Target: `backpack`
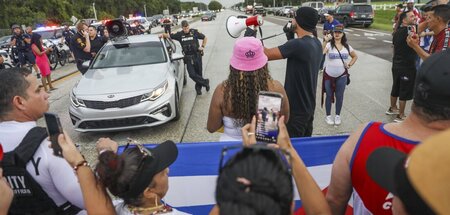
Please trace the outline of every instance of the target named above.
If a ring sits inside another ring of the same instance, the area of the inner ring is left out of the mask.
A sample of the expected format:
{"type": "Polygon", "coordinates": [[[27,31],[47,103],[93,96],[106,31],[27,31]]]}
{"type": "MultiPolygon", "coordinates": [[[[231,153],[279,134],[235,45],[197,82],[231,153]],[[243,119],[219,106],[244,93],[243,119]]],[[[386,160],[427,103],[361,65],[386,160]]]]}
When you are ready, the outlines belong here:
{"type": "Polygon", "coordinates": [[[19,145],[12,151],[5,153],[2,163],[3,171],[3,175],[12,188],[14,195],[8,214],[13,215],[44,214],[48,215],[59,214],[75,214],[81,210],[68,202],[59,207],[54,202],[34,179],[26,169],[26,165],[33,157],[33,156],[42,142],[47,136],[46,129],[41,127],[34,127],[28,132],[19,145]]]}

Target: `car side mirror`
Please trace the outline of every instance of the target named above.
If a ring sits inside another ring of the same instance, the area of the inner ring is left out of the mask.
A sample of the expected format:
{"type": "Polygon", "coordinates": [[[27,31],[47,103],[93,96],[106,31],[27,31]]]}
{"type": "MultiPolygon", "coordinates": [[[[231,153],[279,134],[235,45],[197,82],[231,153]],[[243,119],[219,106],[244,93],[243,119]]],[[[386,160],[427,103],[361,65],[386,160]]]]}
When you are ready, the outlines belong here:
{"type": "Polygon", "coordinates": [[[86,69],[89,68],[90,64],[91,61],[89,60],[82,63],[82,68],[86,69]]]}
{"type": "Polygon", "coordinates": [[[184,55],[180,53],[173,53],[171,57],[171,61],[173,62],[174,61],[180,60],[184,58],[184,55]]]}

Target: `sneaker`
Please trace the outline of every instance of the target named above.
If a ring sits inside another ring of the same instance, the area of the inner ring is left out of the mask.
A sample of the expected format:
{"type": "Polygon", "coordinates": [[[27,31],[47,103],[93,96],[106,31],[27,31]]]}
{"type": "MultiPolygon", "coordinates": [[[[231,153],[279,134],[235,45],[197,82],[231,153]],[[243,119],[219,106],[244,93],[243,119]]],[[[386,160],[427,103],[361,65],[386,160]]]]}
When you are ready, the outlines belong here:
{"type": "Polygon", "coordinates": [[[333,121],[331,115],[327,116],[326,116],[325,120],[328,125],[334,125],[335,122],[333,121]]]}
{"type": "Polygon", "coordinates": [[[341,123],[341,119],[339,115],[336,115],[335,118],[335,125],[340,125],[341,123]]]}
{"type": "Polygon", "coordinates": [[[394,115],[399,114],[399,110],[397,109],[394,110],[390,107],[385,113],[385,114],[390,115],[394,115]]]}
{"type": "Polygon", "coordinates": [[[398,114],[394,120],[394,122],[395,122],[399,123],[404,121],[406,117],[407,116],[400,117],[398,114]]]}

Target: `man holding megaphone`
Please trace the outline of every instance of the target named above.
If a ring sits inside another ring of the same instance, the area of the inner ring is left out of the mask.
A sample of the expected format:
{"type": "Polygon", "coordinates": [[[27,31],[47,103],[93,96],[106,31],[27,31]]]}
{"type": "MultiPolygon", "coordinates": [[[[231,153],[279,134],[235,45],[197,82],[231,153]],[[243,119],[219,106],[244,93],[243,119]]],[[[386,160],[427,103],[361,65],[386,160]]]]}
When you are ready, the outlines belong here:
{"type": "Polygon", "coordinates": [[[170,34],[164,33],[159,36],[165,38],[170,38],[176,40],[180,42],[184,56],[184,62],[187,68],[190,77],[195,83],[195,88],[198,96],[202,94],[201,90],[203,86],[206,88],[206,92],[210,90],[209,79],[204,79],[202,75],[202,60],[203,50],[206,44],[207,40],[206,36],[195,29],[190,29],[189,24],[186,20],[183,20],[181,24],[182,26],[182,30],[174,34],[170,34]],[[202,44],[200,47],[198,39],[202,40],[202,44]]]}
{"type": "Polygon", "coordinates": [[[290,29],[297,35],[297,39],[290,39],[284,44],[274,48],[265,48],[265,52],[269,60],[287,59],[287,66],[286,70],[285,83],[284,87],[290,102],[290,118],[287,125],[288,132],[290,137],[298,137],[311,136],[313,131],[313,124],[316,99],[316,95],[318,72],[322,57],[322,46],[320,41],[314,35],[316,31],[316,25],[318,21],[318,14],[316,10],[310,7],[301,7],[297,10],[290,29]]]}

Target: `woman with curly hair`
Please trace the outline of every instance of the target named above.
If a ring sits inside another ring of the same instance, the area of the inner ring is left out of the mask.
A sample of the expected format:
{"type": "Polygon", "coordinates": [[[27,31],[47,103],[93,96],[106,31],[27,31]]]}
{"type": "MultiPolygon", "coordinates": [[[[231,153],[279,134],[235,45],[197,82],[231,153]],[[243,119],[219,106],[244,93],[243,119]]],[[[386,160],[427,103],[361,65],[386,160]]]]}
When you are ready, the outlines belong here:
{"type": "Polygon", "coordinates": [[[224,129],[220,141],[242,140],[241,127],[246,124],[250,123],[252,118],[257,113],[258,93],[261,91],[269,91],[281,93],[283,96],[281,111],[281,115],[285,115],[286,121],[289,117],[289,102],[284,88],[280,82],[272,79],[269,73],[267,62],[268,58],[264,53],[264,49],[260,40],[253,37],[244,37],[236,41],[233,52],[233,55],[230,61],[230,73],[228,79],[217,86],[214,92],[210,106],[207,124],[208,131],[212,133],[218,131],[222,126],[224,129]]]}

